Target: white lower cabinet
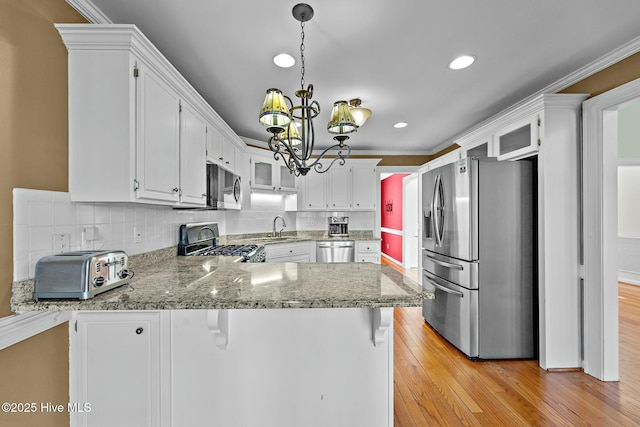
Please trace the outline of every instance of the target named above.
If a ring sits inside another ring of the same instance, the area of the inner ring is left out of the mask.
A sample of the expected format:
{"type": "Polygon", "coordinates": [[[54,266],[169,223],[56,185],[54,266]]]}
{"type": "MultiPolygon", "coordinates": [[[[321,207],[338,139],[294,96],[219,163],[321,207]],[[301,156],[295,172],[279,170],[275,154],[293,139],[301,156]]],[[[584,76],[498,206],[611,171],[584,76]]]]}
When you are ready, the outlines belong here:
{"type": "Polygon", "coordinates": [[[303,242],[287,243],[269,244],[265,246],[266,252],[266,262],[315,262],[315,241],[305,241],[303,242]]]}
{"type": "Polygon", "coordinates": [[[361,262],[380,263],[380,240],[374,241],[356,241],[355,262],[361,262]]]}
{"type": "Polygon", "coordinates": [[[170,316],[168,312],[82,312],[77,314],[70,331],[70,404],[82,410],[70,410],[71,425],[80,427],[145,426],[170,426],[170,372],[169,368],[170,349],[168,337],[170,316]]]}

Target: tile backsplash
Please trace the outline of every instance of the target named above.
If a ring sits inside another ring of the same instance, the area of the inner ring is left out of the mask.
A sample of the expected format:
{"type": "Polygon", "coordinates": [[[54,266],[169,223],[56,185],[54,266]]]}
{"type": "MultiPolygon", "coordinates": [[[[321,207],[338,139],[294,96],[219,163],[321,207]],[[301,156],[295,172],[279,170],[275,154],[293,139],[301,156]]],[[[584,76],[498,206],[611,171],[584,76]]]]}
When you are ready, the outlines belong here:
{"type": "MultiPolygon", "coordinates": [[[[69,193],[15,188],[13,192],[13,223],[14,229],[13,248],[14,282],[34,277],[35,265],[39,258],[61,252],[55,236],[63,234],[68,236],[69,245],[67,251],[87,249],[124,250],[127,254],[132,255],[174,246],[178,244],[178,229],[180,224],[192,222],[218,222],[221,235],[271,232],[275,215],[282,215],[286,224],[285,231],[300,230],[327,230],[327,216],[348,216],[350,230],[374,230],[374,212],[295,212],[295,196],[266,196],[250,194],[252,210],[232,211],[189,210],[175,210],[167,206],[127,203],[88,203],[72,202],[69,193]]],[[[282,222],[278,221],[278,232],[282,227],[282,222]]]]}
{"type": "Polygon", "coordinates": [[[55,235],[69,234],[69,250],[94,249],[124,250],[127,254],[132,255],[177,245],[178,241],[178,228],[181,223],[208,221],[218,222],[221,234],[225,234],[225,211],[174,210],[167,206],[160,206],[124,203],[85,203],[71,202],[69,193],[17,188],[13,190],[14,232],[13,244],[14,258],[14,281],[23,280],[34,277],[35,263],[42,257],[59,252],[58,244],[54,242],[55,235]],[[134,230],[138,231],[140,238],[136,240],[134,230]]]}

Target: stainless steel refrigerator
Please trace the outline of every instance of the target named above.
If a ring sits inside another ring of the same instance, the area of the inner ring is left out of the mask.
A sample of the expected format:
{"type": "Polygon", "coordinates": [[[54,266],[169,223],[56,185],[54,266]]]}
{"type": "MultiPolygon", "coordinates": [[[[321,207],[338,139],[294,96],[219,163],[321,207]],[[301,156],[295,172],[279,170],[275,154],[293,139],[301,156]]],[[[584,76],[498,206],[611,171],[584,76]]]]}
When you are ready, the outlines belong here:
{"type": "Polygon", "coordinates": [[[423,224],[422,246],[423,288],[435,293],[435,299],[423,302],[423,316],[432,327],[470,358],[492,359],[537,358],[537,298],[535,208],[534,162],[528,161],[502,161],[468,158],[427,172],[422,176],[423,224]]]}

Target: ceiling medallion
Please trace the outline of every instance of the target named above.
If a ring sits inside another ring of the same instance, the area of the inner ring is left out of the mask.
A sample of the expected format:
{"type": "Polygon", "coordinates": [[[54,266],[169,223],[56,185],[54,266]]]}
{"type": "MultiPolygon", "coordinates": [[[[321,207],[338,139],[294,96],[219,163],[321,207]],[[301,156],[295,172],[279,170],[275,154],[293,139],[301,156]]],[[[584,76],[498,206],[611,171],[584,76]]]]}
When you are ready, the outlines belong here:
{"type": "Polygon", "coordinates": [[[279,89],[273,88],[267,90],[264,102],[258,119],[272,135],[267,142],[277,161],[281,158],[290,171],[297,176],[306,175],[311,168],[320,173],[326,172],[337,160],[341,166],[350,155],[351,149],[345,142],[349,138],[348,134],[356,131],[358,127],[347,102],[343,100],[334,103],[330,121],[327,126],[327,131],[336,136],[332,137],[337,143],[326,149],[318,156],[311,160],[313,152],[315,135],[313,120],[320,112],[320,106],[317,101],[311,101],[313,94],[313,85],[309,84],[305,90],[304,25],[313,17],[314,11],[310,5],[302,3],[294,6],[292,12],[295,19],[301,23],[301,42],[300,46],[301,68],[301,89],[294,93],[300,100],[300,105],[294,106],[290,98],[282,94],[279,89]],[[338,150],[325,168],[321,162],[326,154],[332,150],[338,150]]]}

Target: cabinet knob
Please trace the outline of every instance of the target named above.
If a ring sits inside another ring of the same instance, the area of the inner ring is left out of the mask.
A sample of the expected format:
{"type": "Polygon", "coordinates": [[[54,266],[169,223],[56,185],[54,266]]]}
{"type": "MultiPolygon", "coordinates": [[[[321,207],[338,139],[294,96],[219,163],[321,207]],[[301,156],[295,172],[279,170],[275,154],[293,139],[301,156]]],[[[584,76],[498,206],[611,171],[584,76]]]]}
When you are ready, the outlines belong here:
{"type": "Polygon", "coordinates": [[[178,192],[179,190],[179,188],[178,187],[174,187],[173,190],[173,192],[178,192]]]}
{"type": "Polygon", "coordinates": [[[206,197],[206,193],[202,193],[202,196],[203,198],[206,197]]]}
{"type": "Polygon", "coordinates": [[[135,333],[139,335],[143,333],[143,329],[142,327],[138,327],[135,331],[135,333]]]}
{"type": "Polygon", "coordinates": [[[219,160],[223,160],[223,157],[219,157],[219,160]]]}

